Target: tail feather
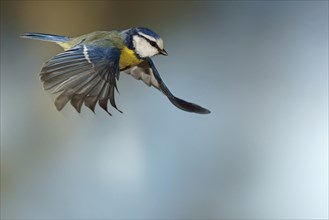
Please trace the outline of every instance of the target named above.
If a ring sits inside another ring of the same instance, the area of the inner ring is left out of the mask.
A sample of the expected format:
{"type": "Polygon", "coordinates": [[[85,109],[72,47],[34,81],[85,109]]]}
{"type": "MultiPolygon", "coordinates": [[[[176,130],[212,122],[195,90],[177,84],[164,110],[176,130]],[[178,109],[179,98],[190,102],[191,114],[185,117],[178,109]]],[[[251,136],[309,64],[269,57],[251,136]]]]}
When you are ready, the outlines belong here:
{"type": "Polygon", "coordinates": [[[26,33],[23,35],[21,35],[21,37],[26,38],[34,39],[38,40],[54,42],[61,43],[69,41],[70,39],[69,37],[56,35],[49,34],[37,33],[26,33]]]}

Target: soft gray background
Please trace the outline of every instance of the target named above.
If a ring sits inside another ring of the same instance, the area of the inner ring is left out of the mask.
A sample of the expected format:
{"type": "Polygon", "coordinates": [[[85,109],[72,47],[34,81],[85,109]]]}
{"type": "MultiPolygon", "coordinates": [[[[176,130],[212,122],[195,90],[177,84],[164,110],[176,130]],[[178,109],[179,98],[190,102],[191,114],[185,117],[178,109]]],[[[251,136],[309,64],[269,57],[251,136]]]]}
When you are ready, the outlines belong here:
{"type": "Polygon", "coordinates": [[[241,218],[328,219],[328,1],[235,1],[231,2],[219,1],[142,2],[96,1],[1,1],[1,217],[5,219],[16,218],[91,218],[241,218]],[[69,105],[61,112],[57,112],[53,104],[54,97],[43,90],[38,75],[42,63],[60,51],[56,45],[18,38],[23,32],[42,32],[74,36],[98,30],[124,29],[133,26],[144,26],[152,28],[164,38],[169,57],[155,57],[154,61],[168,86],[178,96],[205,106],[213,112],[209,116],[185,113],[173,107],[163,95],[128,76],[122,75],[118,84],[120,92],[116,101],[125,114],[115,113],[111,118],[97,107],[96,116],[85,107],[80,115],[69,105]]]}

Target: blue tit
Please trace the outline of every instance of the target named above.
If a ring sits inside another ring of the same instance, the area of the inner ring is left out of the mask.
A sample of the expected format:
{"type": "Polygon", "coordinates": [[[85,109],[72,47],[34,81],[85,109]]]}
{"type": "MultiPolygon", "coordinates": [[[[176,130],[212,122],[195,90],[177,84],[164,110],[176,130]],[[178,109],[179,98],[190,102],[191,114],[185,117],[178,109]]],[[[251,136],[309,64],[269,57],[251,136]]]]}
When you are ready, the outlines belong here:
{"type": "Polygon", "coordinates": [[[108,109],[108,100],[115,109],[121,112],[117,107],[115,101],[115,92],[119,78],[120,72],[124,71],[138,80],[142,80],[146,85],[154,87],[166,95],[172,104],[185,111],[203,114],[208,114],[210,111],[198,105],[185,101],[174,96],[167,87],[161,78],[159,72],[150,58],[158,54],[167,55],[167,53],[164,49],[163,41],[159,35],[147,28],[139,27],[120,31],[98,31],[77,37],[70,37],[38,33],[27,33],[21,37],[45,41],[54,42],[61,46],[65,51],[58,54],[49,60],[45,62],[41,70],[40,77],[45,90],[52,90],[53,93],[60,93],[55,100],[55,106],[59,112],[70,101],[73,107],[80,113],[83,104],[93,111],[98,101],[99,106],[111,115],[108,109]]]}

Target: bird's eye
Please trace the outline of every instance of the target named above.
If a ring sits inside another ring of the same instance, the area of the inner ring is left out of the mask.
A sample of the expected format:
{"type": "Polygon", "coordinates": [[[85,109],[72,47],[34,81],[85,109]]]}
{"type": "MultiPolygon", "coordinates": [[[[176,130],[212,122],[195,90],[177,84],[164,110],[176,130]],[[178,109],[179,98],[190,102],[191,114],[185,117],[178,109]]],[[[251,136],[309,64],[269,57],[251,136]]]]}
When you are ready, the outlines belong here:
{"type": "Polygon", "coordinates": [[[156,47],[157,47],[157,46],[156,42],[152,41],[150,42],[151,46],[156,47]]]}

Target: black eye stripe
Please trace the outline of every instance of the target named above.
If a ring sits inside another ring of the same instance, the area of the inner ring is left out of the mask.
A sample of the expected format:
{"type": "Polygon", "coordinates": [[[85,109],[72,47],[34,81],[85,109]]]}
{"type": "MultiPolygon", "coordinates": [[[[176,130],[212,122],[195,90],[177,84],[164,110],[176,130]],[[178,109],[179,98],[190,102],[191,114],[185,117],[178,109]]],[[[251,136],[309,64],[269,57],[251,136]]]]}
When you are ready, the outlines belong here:
{"type": "Polygon", "coordinates": [[[145,37],[141,35],[137,35],[143,38],[150,43],[150,45],[156,48],[157,48],[158,52],[159,51],[161,50],[157,44],[156,42],[152,41],[145,37]]]}

